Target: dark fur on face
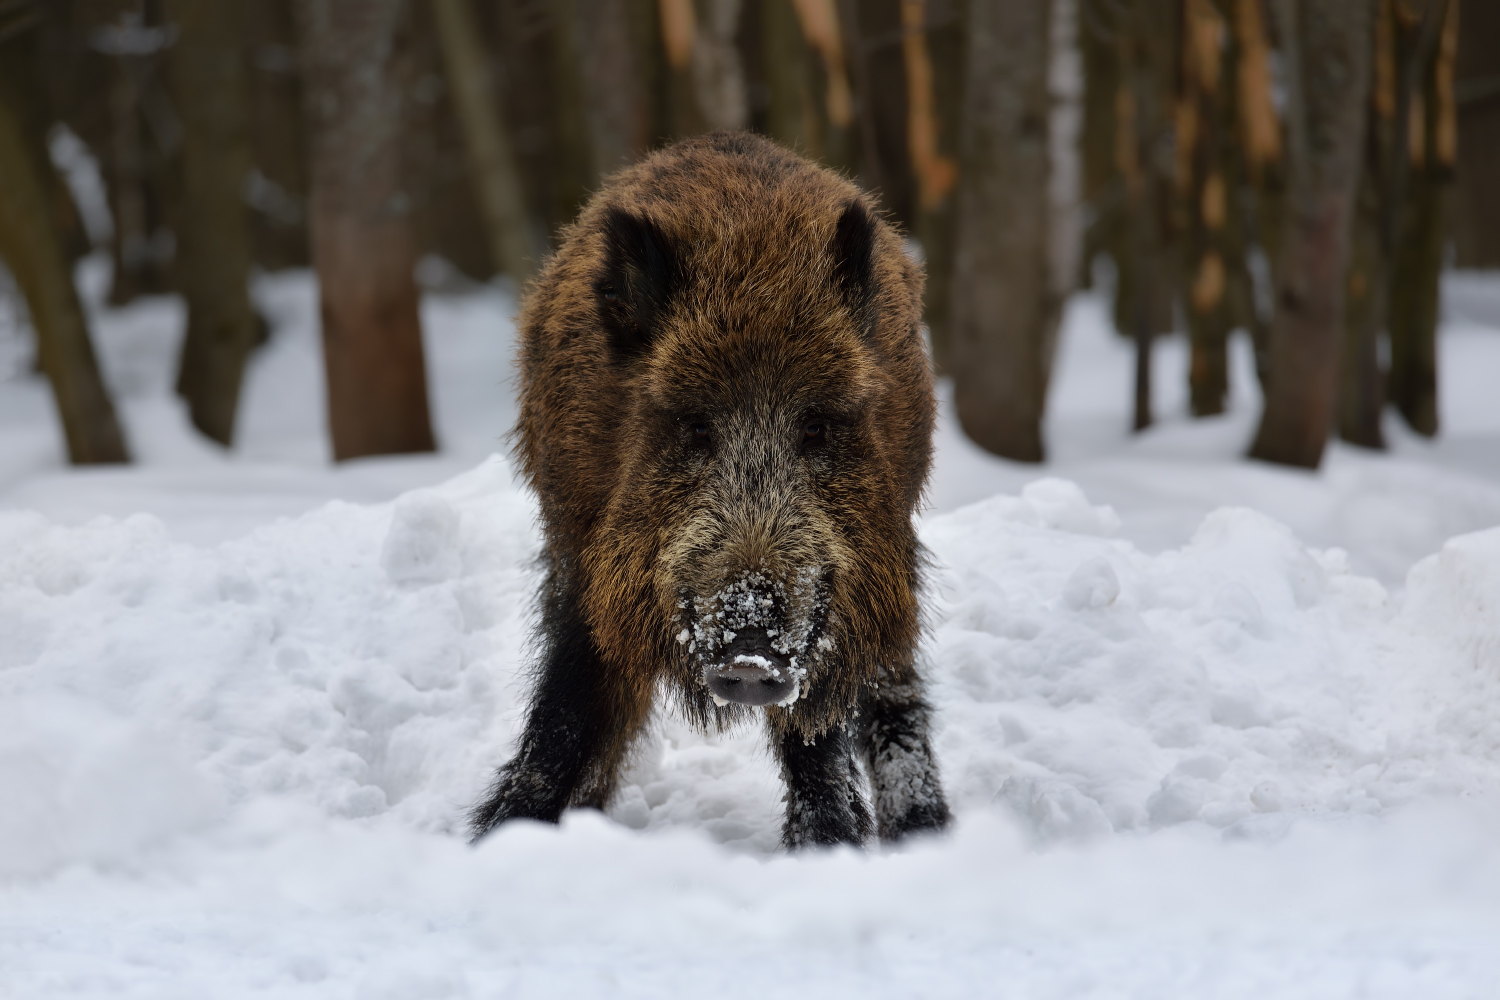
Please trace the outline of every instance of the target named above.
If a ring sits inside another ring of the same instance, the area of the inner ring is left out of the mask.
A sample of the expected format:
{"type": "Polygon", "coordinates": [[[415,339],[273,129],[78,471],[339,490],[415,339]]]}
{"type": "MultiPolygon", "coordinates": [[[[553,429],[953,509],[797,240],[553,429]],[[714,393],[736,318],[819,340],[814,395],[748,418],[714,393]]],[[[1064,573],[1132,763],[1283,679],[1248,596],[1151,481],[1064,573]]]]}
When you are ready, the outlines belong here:
{"type": "Polygon", "coordinates": [[[915,667],[921,554],[912,521],[929,467],[935,402],[920,332],[921,277],[896,236],[853,184],[757,137],[721,133],[678,144],[613,177],[568,232],[531,291],[522,312],[521,409],[516,451],[541,503],[548,577],[542,600],[543,657],[521,746],[474,817],[476,836],[513,815],[555,820],[566,804],[604,805],[630,745],[648,720],[659,681],[666,681],[686,715],[703,728],[748,720],[760,703],[788,785],[787,844],[862,840],[871,825],[852,754],[863,749],[875,788],[876,816],[882,837],[945,825],[947,816],[927,738],[927,709],[915,667]]]}

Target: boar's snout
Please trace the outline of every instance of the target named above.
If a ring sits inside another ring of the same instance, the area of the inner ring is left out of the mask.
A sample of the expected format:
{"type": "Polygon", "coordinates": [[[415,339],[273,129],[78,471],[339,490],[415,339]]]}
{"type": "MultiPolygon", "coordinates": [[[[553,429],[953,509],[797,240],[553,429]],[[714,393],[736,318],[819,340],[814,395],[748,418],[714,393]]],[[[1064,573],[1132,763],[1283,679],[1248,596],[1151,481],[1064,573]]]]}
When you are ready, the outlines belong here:
{"type": "Polygon", "coordinates": [[[789,703],[797,697],[799,685],[789,657],[773,648],[770,637],[764,628],[747,628],[740,631],[728,646],[722,659],[705,667],[704,679],[715,700],[721,703],[730,702],[752,706],[789,703]]]}

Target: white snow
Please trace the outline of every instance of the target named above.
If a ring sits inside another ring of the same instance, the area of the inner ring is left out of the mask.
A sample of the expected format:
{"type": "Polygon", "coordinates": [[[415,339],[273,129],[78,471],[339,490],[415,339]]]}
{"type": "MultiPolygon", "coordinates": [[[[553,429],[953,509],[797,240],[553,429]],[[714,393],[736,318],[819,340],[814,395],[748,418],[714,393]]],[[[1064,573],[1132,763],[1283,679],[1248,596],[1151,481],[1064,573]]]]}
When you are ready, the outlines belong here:
{"type": "Polygon", "coordinates": [[[984,457],[944,419],[924,540],[935,556],[927,647],[939,759],[957,822],[951,835],[897,849],[778,855],[781,786],[756,731],[705,739],[664,713],[607,814],[571,813],[560,828],[513,823],[471,850],[461,820],[509,749],[523,712],[536,510],[499,451],[511,421],[509,300],[494,291],[429,296],[424,308],[441,455],[327,465],[311,281],[292,275],[259,283],[276,333],[251,367],[239,448],[228,454],[194,435],[169,390],[181,307],[161,300],[97,314],[99,349],[140,464],[124,470],[66,470],[45,387],[23,374],[0,383],[0,997],[890,996],[1484,998],[1500,980],[1500,408],[1489,385],[1500,366],[1500,280],[1452,279],[1442,350],[1444,436],[1428,444],[1389,424],[1390,455],[1334,446],[1321,473],[1290,472],[1241,461],[1259,406],[1239,342],[1231,414],[1209,422],[1183,419],[1182,345],[1158,351],[1160,428],[1128,437],[1129,347],[1104,329],[1101,305],[1085,295],[1070,305],[1048,426],[1054,461],[1040,469],[984,457]]]}

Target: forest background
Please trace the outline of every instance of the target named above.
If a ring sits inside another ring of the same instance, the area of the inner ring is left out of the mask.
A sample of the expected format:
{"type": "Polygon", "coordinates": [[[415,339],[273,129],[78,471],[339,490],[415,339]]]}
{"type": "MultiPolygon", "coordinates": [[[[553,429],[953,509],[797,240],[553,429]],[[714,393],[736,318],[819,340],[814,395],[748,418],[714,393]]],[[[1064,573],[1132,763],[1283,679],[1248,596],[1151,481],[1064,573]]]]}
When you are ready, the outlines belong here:
{"type": "Polygon", "coordinates": [[[951,376],[962,429],[989,452],[1025,462],[1044,459],[1043,418],[1063,302],[1074,289],[1099,284],[1112,294],[1114,326],[1137,350],[1133,426],[1152,422],[1151,345],[1162,334],[1188,332],[1191,411],[1205,417],[1225,409],[1230,334],[1248,332],[1266,404],[1249,454],[1273,462],[1316,468],[1330,436],[1379,449],[1387,406],[1421,435],[1438,433],[1438,278],[1445,267],[1500,268],[1500,5],[1482,0],[137,0],[0,0],[0,290],[35,334],[35,368],[50,380],[73,463],[129,461],[72,275],[89,252],[108,251],[111,305],[162,292],[182,295],[188,314],[176,385],[201,433],[231,446],[246,361],[267,335],[247,289],[252,272],[312,266],[319,279],[329,426],[336,460],[434,449],[420,322],[418,262],[445,260],[455,280],[525,282],[603,177],[675,138],[717,129],[752,128],[853,177],[876,195],[928,266],[926,315],[936,369],[951,376]],[[79,204],[61,169],[83,149],[100,165],[109,208],[103,223],[79,204]]]}

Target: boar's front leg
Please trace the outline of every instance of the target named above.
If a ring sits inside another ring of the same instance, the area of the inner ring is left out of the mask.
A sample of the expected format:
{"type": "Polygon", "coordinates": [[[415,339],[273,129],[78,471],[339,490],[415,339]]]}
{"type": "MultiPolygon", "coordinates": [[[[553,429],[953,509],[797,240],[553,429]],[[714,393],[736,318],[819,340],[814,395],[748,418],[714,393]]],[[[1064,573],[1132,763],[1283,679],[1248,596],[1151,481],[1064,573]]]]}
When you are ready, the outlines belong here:
{"type": "Polygon", "coordinates": [[[931,710],[923,696],[921,686],[913,671],[908,677],[883,682],[865,700],[862,713],[862,740],[873,792],[877,830],[881,840],[890,843],[914,832],[943,830],[949,824],[950,814],[941,786],[938,769],[932,753],[929,731],[931,710]]]}
{"type": "Polygon", "coordinates": [[[649,716],[651,687],[632,692],[619,674],[605,667],[573,593],[553,575],[548,579],[541,608],[544,649],[517,753],[499,770],[484,801],[470,815],[472,839],[476,841],[502,822],[519,817],[556,823],[569,804],[604,808],[630,742],[649,716]]]}
{"type": "Polygon", "coordinates": [[[782,838],[783,846],[791,850],[811,845],[862,844],[871,833],[872,823],[854,758],[854,741],[842,727],[835,727],[811,740],[792,730],[780,734],[776,749],[785,785],[786,815],[782,838]]]}

